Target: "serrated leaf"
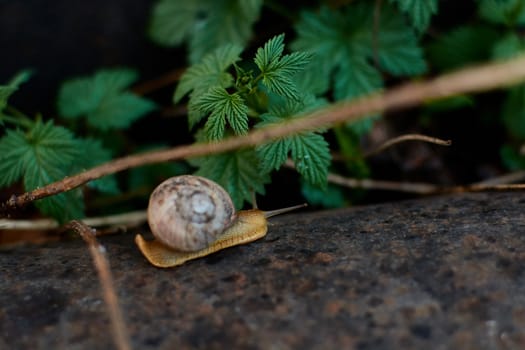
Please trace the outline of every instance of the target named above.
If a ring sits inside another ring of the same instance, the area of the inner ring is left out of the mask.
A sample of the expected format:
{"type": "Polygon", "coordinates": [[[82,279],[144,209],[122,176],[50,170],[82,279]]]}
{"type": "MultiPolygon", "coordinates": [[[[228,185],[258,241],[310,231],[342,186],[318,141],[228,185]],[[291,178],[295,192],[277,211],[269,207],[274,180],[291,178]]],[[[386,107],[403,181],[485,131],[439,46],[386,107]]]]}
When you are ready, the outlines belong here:
{"type": "Polygon", "coordinates": [[[257,158],[253,150],[242,150],[234,152],[205,157],[200,163],[200,167],[196,174],[213,180],[219,184],[229,193],[236,208],[241,209],[245,201],[251,204],[252,193],[265,194],[264,186],[270,180],[268,175],[260,172],[257,158]]]}
{"type": "Polygon", "coordinates": [[[390,0],[390,2],[397,2],[398,5],[401,11],[406,13],[409,17],[413,25],[418,32],[424,31],[428,26],[430,22],[431,17],[438,12],[438,0],[390,0]]]}
{"type": "Polygon", "coordinates": [[[263,47],[258,49],[254,61],[258,67],[262,78],[262,82],[270,91],[289,98],[296,99],[300,96],[292,76],[297,72],[303,69],[308,63],[310,59],[310,55],[303,52],[295,52],[281,57],[284,49],[284,33],[269,40],[263,47]]]}
{"type": "Polygon", "coordinates": [[[213,114],[215,115],[210,115],[204,127],[208,140],[217,140],[221,139],[224,135],[225,130],[226,122],[224,115],[218,114],[213,114]]]}
{"type": "Polygon", "coordinates": [[[280,34],[272,38],[265,43],[265,45],[257,50],[256,55],[254,61],[260,70],[264,72],[268,70],[272,70],[274,65],[278,62],[282,55],[284,48],[284,34],[280,34]]]}
{"type": "MultiPolygon", "coordinates": [[[[62,127],[53,125],[51,121],[44,123],[38,120],[29,131],[23,132],[19,130],[13,131],[9,130],[6,135],[0,141],[0,170],[4,175],[0,181],[0,185],[9,185],[23,176],[25,190],[29,191],[58,180],[66,176],[74,161],[81,157],[81,149],[70,131],[62,127]]],[[[49,214],[62,221],[82,216],[83,203],[72,193],[65,193],[39,201],[35,204],[45,213],[49,214]]]]}
{"type": "Polygon", "coordinates": [[[158,43],[169,46],[178,45],[184,42],[189,43],[189,58],[192,63],[198,62],[211,51],[225,44],[235,44],[243,47],[252,35],[252,27],[259,16],[263,0],[225,0],[221,1],[207,0],[199,0],[188,2],[173,0],[161,0],[155,7],[152,16],[152,23],[150,29],[150,36],[158,43]]]}
{"type": "Polygon", "coordinates": [[[306,66],[301,74],[295,74],[293,78],[298,90],[304,93],[309,93],[320,96],[324,95],[328,91],[330,87],[330,79],[326,78],[330,76],[331,68],[325,64],[321,64],[314,59],[306,66]]]}
{"type": "Polygon", "coordinates": [[[343,61],[336,71],[337,78],[334,85],[334,96],[337,100],[350,99],[367,94],[382,88],[383,84],[383,80],[381,75],[378,70],[373,67],[366,62],[355,60],[349,60],[344,63],[343,61]]]}
{"type": "MultiPolygon", "coordinates": [[[[382,69],[394,75],[412,75],[422,73],[425,69],[425,62],[414,32],[411,27],[404,23],[403,18],[388,5],[382,7],[379,25],[374,25],[374,2],[355,2],[338,11],[323,7],[318,12],[304,11],[296,26],[297,38],[292,44],[292,48],[313,53],[315,57],[315,64],[319,66],[314,77],[307,77],[311,81],[316,79],[321,82],[316,85],[322,87],[329,83],[332,76],[334,80],[334,97],[338,99],[358,96],[356,85],[362,87],[362,93],[369,92],[371,87],[382,87],[382,79],[379,71],[369,63],[377,57],[382,69]],[[361,72],[354,71],[352,67],[358,62],[361,72]],[[376,41],[373,36],[374,27],[379,28],[376,41]],[[353,83],[356,75],[359,79],[357,84],[353,83]]],[[[303,74],[313,74],[308,71],[303,74]]]]}
{"type": "Polygon", "coordinates": [[[331,158],[330,154],[329,145],[321,135],[311,132],[295,135],[291,137],[291,156],[295,164],[297,171],[302,175],[305,180],[311,184],[323,187],[326,186],[328,170],[331,158]]]}
{"type": "MultiPolygon", "coordinates": [[[[315,132],[307,132],[279,139],[257,146],[256,150],[262,173],[268,173],[275,169],[279,169],[282,164],[286,161],[290,152],[298,171],[308,182],[324,186],[326,182],[327,169],[330,162],[330,156],[328,144],[321,135],[315,132]]],[[[313,100],[306,98],[306,103],[302,103],[291,100],[284,101],[282,104],[273,105],[269,112],[261,116],[262,121],[256,125],[257,128],[264,127],[284,121],[291,117],[296,117],[300,112],[310,110],[320,106],[313,100]]]]}
{"type": "Polygon", "coordinates": [[[207,91],[209,88],[219,86],[225,88],[231,87],[233,81],[233,76],[225,71],[225,70],[240,59],[240,54],[242,51],[242,47],[234,44],[227,44],[216,49],[212,52],[203,57],[202,61],[191,66],[181,77],[174,94],[174,102],[176,103],[192,90],[197,97],[202,93],[207,91]]]}
{"type": "Polygon", "coordinates": [[[380,30],[378,34],[378,57],[381,68],[396,76],[408,75],[409,76],[424,73],[426,70],[426,64],[423,56],[423,52],[418,43],[417,38],[412,28],[408,27],[400,16],[390,6],[386,6],[381,13],[380,30]]]}
{"type": "Polygon", "coordinates": [[[0,176],[0,188],[11,185],[12,184],[20,179],[24,172],[24,159],[26,156],[27,149],[26,145],[25,134],[19,130],[14,130],[6,129],[6,135],[0,138],[0,172],[3,176],[0,176]]]}
{"type": "Polygon", "coordinates": [[[271,73],[265,74],[262,79],[262,83],[272,92],[291,99],[299,99],[299,92],[294,82],[290,77],[281,75],[272,71],[271,73]]]}
{"type": "Polygon", "coordinates": [[[488,42],[492,43],[496,41],[499,36],[498,32],[492,28],[479,25],[463,26],[443,34],[428,47],[428,52],[431,64],[433,66],[443,70],[449,70],[457,68],[473,63],[486,61],[490,57],[491,51],[491,45],[485,44],[488,42]]]}
{"type": "Polygon", "coordinates": [[[89,124],[94,127],[103,130],[128,127],[133,122],[156,108],[155,104],[151,101],[124,90],[137,79],[137,72],[127,69],[114,69],[110,70],[100,70],[92,76],[73,79],[64,83],[60,88],[58,100],[58,107],[61,117],[74,119],[81,117],[86,117],[89,124]]]}
{"type": "Polygon", "coordinates": [[[151,18],[151,22],[149,30],[149,34],[152,39],[159,44],[167,46],[173,46],[181,44],[192,32],[194,28],[198,23],[199,15],[207,5],[209,1],[188,1],[166,0],[161,0],[154,6],[151,18]]]}
{"type": "Polygon", "coordinates": [[[224,135],[226,120],[236,134],[245,134],[248,130],[248,118],[247,113],[248,109],[244,100],[239,93],[235,93],[229,94],[223,87],[216,87],[211,89],[203,95],[195,102],[195,106],[203,113],[211,113],[205,126],[209,140],[216,140],[221,139],[224,135]]]}
{"type": "Polygon", "coordinates": [[[129,125],[141,117],[156,109],[156,104],[149,100],[138,96],[129,92],[122,92],[122,93],[103,99],[100,103],[97,109],[87,114],[87,120],[90,125],[104,131],[111,129],[120,129],[128,127],[129,125]]]}
{"type": "Polygon", "coordinates": [[[277,170],[284,164],[288,157],[288,154],[291,148],[291,142],[289,138],[285,138],[283,139],[279,139],[272,142],[261,145],[256,148],[257,155],[260,161],[261,172],[268,173],[273,170],[277,170]]]}
{"type": "Polygon", "coordinates": [[[189,39],[189,44],[190,52],[189,56],[190,62],[197,62],[205,55],[214,49],[226,44],[234,44],[244,47],[252,36],[253,31],[252,27],[259,17],[261,9],[263,4],[263,0],[228,0],[218,1],[210,0],[207,10],[203,9],[203,16],[195,27],[189,39]]]}

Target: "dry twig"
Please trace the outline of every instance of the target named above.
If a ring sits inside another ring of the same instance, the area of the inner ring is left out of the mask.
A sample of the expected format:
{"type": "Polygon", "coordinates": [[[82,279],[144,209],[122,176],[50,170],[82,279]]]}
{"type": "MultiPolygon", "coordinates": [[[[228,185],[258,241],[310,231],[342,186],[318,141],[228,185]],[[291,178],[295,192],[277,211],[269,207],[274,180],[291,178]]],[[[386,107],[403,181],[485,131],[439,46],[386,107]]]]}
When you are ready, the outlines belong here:
{"type": "MultiPolygon", "coordinates": [[[[126,213],[100,217],[92,217],[79,220],[84,224],[91,227],[114,226],[125,226],[127,227],[140,225],[147,220],[147,215],[145,210],[140,210],[126,213]]],[[[60,224],[56,220],[50,219],[22,220],[0,219],[0,230],[52,230],[60,227],[60,224]]]]}
{"type": "Polygon", "coordinates": [[[408,141],[421,141],[435,144],[445,146],[451,146],[451,140],[445,140],[420,134],[405,134],[407,135],[402,135],[388,140],[376,148],[364,153],[364,157],[369,157],[375,155],[396,144],[408,141]]]}
{"type": "Polygon", "coordinates": [[[238,148],[254,146],[278,138],[301,132],[330,126],[347,121],[355,121],[373,113],[415,106],[426,100],[443,98],[465,93],[479,92],[520,82],[525,79],[525,55],[509,60],[461,70],[453,73],[447,74],[426,82],[413,82],[393,89],[381,94],[375,94],[350,102],[341,102],[309,114],[302,118],[296,118],[284,123],[256,130],[246,135],[228,139],[215,143],[186,145],[167,150],[152,152],[129,156],[111,161],[78,174],[50,184],[18,196],[14,195],[1,206],[2,216],[8,210],[22,206],[33,201],[76,188],[92,180],[114,173],[135,167],[150,164],[180,159],[220,153],[238,148]]]}
{"type": "Polygon", "coordinates": [[[99,244],[92,229],[86,225],[79,221],[70,221],[69,226],[81,236],[88,245],[90,253],[92,258],[100,280],[103,292],[103,297],[108,308],[111,323],[114,336],[114,340],[119,350],[127,350],[131,349],[130,341],[126,329],[123,316],[118,303],[118,298],[113,286],[113,280],[108,261],[105,255],[106,251],[104,247],[99,244]]]}

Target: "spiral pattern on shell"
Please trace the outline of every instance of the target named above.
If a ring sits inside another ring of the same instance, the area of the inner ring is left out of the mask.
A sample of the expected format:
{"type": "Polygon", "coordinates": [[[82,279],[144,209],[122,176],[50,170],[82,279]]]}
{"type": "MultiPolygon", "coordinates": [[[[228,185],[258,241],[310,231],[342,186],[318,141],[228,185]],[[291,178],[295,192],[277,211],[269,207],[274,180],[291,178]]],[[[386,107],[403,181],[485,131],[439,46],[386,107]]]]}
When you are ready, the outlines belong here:
{"type": "Polygon", "coordinates": [[[148,222],[153,235],[164,244],[176,250],[189,252],[202,249],[214,242],[221,233],[232,224],[235,219],[235,208],[227,192],[215,182],[199,176],[185,175],[170,178],[159,185],[151,194],[148,207],[148,222]]]}

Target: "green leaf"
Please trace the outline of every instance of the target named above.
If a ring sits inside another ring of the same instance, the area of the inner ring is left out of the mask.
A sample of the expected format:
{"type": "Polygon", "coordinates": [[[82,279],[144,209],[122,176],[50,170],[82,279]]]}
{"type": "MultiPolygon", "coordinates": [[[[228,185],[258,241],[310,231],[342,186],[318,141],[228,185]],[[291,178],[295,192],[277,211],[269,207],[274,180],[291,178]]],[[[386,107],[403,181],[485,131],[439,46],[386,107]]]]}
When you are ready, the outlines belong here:
{"type": "Polygon", "coordinates": [[[376,91],[382,88],[383,84],[383,80],[379,71],[364,61],[360,60],[349,60],[343,63],[342,61],[336,72],[337,79],[335,82],[334,87],[335,89],[334,96],[336,100],[351,99],[376,91]]]}
{"type": "MultiPolygon", "coordinates": [[[[288,157],[290,152],[298,171],[303,177],[308,182],[322,186],[326,185],[327,170],[330,163],[330,154],[328,144],[321,135],[316,132],[307,132],[279,139],[257,146],[256,150],[260,164],[261,172],[268,173],[275,169],[279,169],[288,157]]],[[[255,126],[258,128],[265,127],[274,124],[283,122],[287,119],[298,116],[300,113],[314,109],[321,105],[315,99],[305,98],[301,101],[287,100],[279,104],[272,105],[269,112],[261,115],[262,121],[255,126]]]]}
{"type": "Polygon", "coordinates": [[[519,26],[525,24],[525,2],[522,0],[509,0],[505,1],[493,0],[481,0],[479,4],[479,12],[480,16],[490,22],[510,26],[519,26]]]}
{"type": "MultiPolygon", "coordinates": [[[[381,14],[380,27],[378,35],[378,55],[380,66],[388,72],[396,76],[410,76],[420,74],[426,72],[426,65],[422,50],[418,44],[418,40],[412,28],[408,27],[400,16],[389,6],[385,6],[381,14]]],[[[422,2],[423,0],[415,0],[422,2]]]]}
{"type": "Polygon", "coordinates": [[[248,110],[244,100],[239,93],[235,93],[229,94],[223,87],[216,87],[211,89],[203,95],[195,102],[195,106],[203,113],[211,113],[211,114],[205,126],[205,129],[209,140],[216,140],[221,139],[224,135],[226,119],[236,134],[245,134],[248,130],[248,118],[247,114],[248,110]]]}
{"type": "Polygon", "coordinates": [[[299,99],[299,92],[293,79],[293,75],[304,68],[310,60],[310,55],[304,52],[296,52],[283,56],[282,55],[284,48],[284,33],[271,39],[261,48],[257,50],[254,61],[260,71],[262,82],[270,91],[289,98],[295,99],[299,99]]]}
{"type": "Polygon", "coordinates": [[[23,83],[24,83],[29,79],[32,74],[31,70],[23,70],[15,75],[8,83],[7,85],[0,85],[0,111],[6,107],[8,99],[19,87],[23,83]]]}
{"type": "Polygon", "coordinates": [[[423,32],[428,26],[430,22],[431,17],[438,12],[438,0],[390,0],[390,2],[397,2],[398,6],[401,11],[406,13],[409,17],[415,29],[419,32],[423,32]]]}
{"type": "MultiPolygon", "coordinates": [[[[67,175],[73,163],[82,157],[80,144],[74,138],[70,131],[62,127],[53,125],[51,121],[44,123],[38,120],[28,132],[8,130],[6,135],[0,141],[0,172],[5,175],[0,180],[0,186],[9,185],[23,176],[25,190],[28,191],[61,179],[67,175]]],[[[82,216],[83,203],[80,197],[81,193],[73,191],[43,199],[36,203],[43,213],[51,215],[60,221],[63,221],[82,216]]]]}
{"type": "Polygon", "coordinates": [[[225,88],[230,87],[233,83],[233,78],[230,73],[224,72],[227,68],[240,59],[240,54],[242,51],[242,47],[234,44],[227,44],[216,49],[212,52],[203,57],[202,61],[191,66],[181,77],[174,94],[174,102],[176,103],[182,99],[186,94],[192,91],[198,96],[213,87],[219,86],[225,88]]]}
{"type": "Polygon", "coordinates": [[[328,169],[331,159],[329,145],[321,135],[312,132],[308,132],[297,135],[291,136],[291,156],[295,164],[297,171],[302,175],[305,180],[311,184],[323,187],[326,186],[328,169]]]}
{"type": "Polygon", "coordinates": [[[157,2],[153,9],[149,31],[150,37],[159,44],[167,46],[171,46],[180,45],[185,39],[191,35],[194,28],[198,23],[199,16],[203,10],[207,6],[208,1],[188,1],[162,0],[157,2]]]}
{"type": "Polygon", "coordinates": [[[3,187],[8,186],[19,180],[24,173],[25,166],[24,165],[24,159],[28,150],[25,135],[22,131],[6,129],[6,135],[0,138],[0,172],[3,176],[0,176],[0,188],[3,187]]]}
{"type": "Polygon", "coordinates": [[[252,26],[258,18],[263,4],[263,0],[224,0],[220,1],[210,0],[199,0],[188,2],[173,0],[161,0],[156,6],[152,15],[152,24],[150,28],[150,36],[157,42],[164,45],[172,46],[185,42],[189,43],[189,58],[192,63],[198,62],[211,51],[225,44],[233,44],[244,47],[252,35],[252,26]]]}
{"type": "Polygon", "coordinates": [[[270,143],[267,143],[257,147],[256,149],[259,160],[260,158],[260,163],[261,171],[265,173],[269,173],[273,170],[277,170],[284,164],[288,157],[288,154],[291,148],[291,141],[288,137],[283,139],[279,139],[270,143]]]}
{"type": "Polygon", "coordinates": [[[189,57],[191,62],[198,62],[205,55],[212,50],[223,45],[232,43],[243,47],[247,44],[253,33],[252,27],[259,17],[261,9],[263,4],[263,0],[227,0],[219,1],[211,0],[209,10],[204,14],[204,19],[200,20],[197,26],[191,36],[189,42],[190,53],[189,57]]]}
{"type": "Polygon", "coordinates": [[[276,65],[281,57],[284,50],[284,34],[281,34],[274,37],[267,41],[263,47],[258,49],[255,57],[254,61],[259,68],[263,73],[269,70],[272,70],[274,65],[276,65]]]}
{"type": "Polygon", "coordinates": [[[432,66],[442,70],[452,70],[472,63],[481,62],[488,60],[491,54],[492,45],[487,45],[487,42],[492,43],[498,39],[499,35],[497,31],[490,27],[479,25],[466,25],[450,31],[442,35],[430,45],[428,47],[428,52],[430,60],[432,66]]]}
{"type": "Polygon", "coordinates": [[[517,56],[521,54],[525,51],[525,42],[522,37],[515,33],[509,33],[502,38],[497,41],[493,48],[493,57],[497,59],[509,59],[517,56]]]}
{"type": "Polygon", "coordinates": [[[155,103],[147,99],[138,96],[129,92],[123,92],[121,93],[102,100],[97,109],[86,116],[89,124],[101,130],[118,129],[122,129],[127,127],[132,123],[141,117],[156,109],[155,103]]]}
{"type": "Polygon", "coordinates": [[[73,79],[64,83],[60,88],[58,100],[58,107],[60,115],[65,118],[75,119],[86,116],[88,124],[101,130],[105,130],[117,128],[126,128],[133,122],[156,108],[155,104],[151,101],[133,94],[125,90],[137,79],[137,74],[134,70],[122,69],[114,69],[110,70],[100,70],[92,76],[73,79]]]}
{"type": "Polygon", "coordinates": [[[241,150],[234,152],[205,157],[200,163],[200,167],[196,174],[213,180],[219,184],[229,193],[236,208],[241,209],[245,201],[251,204],[252,193],[265,194],[264,185],[271,181],[268,175],[260,172],[258,163],[258,159],[253,150],[241,150]]]}
{"type": "Polygon", "coordinates": [[[315,90],[323,91],[333,77],[334,96],[337,100],[354,98],[383,86],[381,73],[370,63],[377,57],[382,69],[396,76],[421,74],[426,68],[422,52],[413,29],[406,24],[401,16],[394,11],[390,5],[385,4],[382,8],[378,29],[377,40],[373,38],[374,18],[374,2],[355,2],[338,11],[323,7],[318,12],[304,11],[296,26],[297,38],[292,44],[293,50],[299,50],[314,53],[316,70],[308,70],[301,74],[309,81],[318,81],[315,90]]]}

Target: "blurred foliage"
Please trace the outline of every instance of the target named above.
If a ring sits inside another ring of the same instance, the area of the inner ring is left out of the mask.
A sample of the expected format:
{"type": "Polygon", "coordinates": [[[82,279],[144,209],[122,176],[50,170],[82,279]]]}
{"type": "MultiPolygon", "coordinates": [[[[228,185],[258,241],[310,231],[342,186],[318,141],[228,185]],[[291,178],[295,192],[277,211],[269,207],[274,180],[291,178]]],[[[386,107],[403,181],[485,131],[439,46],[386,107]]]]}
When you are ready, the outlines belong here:
{"type": "MultiPolygon", "coordinates": [[[[301,4],[256,0],[201,0],[190,2],[174,0],[158,0],[152,7],[148,33],[155,43],[167,47],[182,46],[186,48],[188,66],[174,90],[173,103],[187,105],[187,122],[196,142],[208,142],[246,133],[253,129],[289,120],[327,104],[343,100],[351,100],[407,80],[415,80],[490,60],[505,60],[524,52],[525,0],[472,0],[466,4],[474,10],[470,16],[458,17],[437,0],[398,0],[380,1],[358,0],[318,0],[301,4]],[[279,31],[287,35],[276,33],[274,27],[277,18],[279,31]]],[[[136,150],[151,149],[151,144],[127,145],[125,132],[132,130],[144,117],[156,118],[159,103],[133,93],[129,87],[140,79],[138,73],[128,68],[99,69],[91,75],[66,80],[57,93],[57,117],[28,116],[10,104],[9,99],[32,76],[30,71],[22,71],[0,88],[0,172],[0,186],[5,187],[18,183],[30,190],[136,150]]],[[[83,216],[85,191],[95,191],[100,196],[119,196],[132,187],[151,188],[167,176],[193,171],[218,181],[230,192],[237,207],[251,201],[251,193],[263,194],[273,175],[290,157],[299,175],[303,195],[312,204],[334,207],[347,204],[351,199],[338,186],[327,186],[328,170],[352,177],[367,178],[371,173],[367,159],[363,156],[362,141],[368,137],[381,115],[372,115],[364,121],[287,137],[250,149],[191,160],[187,163],[173,163],[134,169],[122,177],[110,176],[89,183],[86,187],[39,201],[37,205],[41,212],[63,221],[83,216]],[[336,151],[339,162],[332,164],[331,156],[336,151]]],[[[525,84],[500,91],[491,101],[495,107],[485,111],[483,97],[463,95],[440,101],[428,101],[419,109],[421,125],[426,125],[434,116],[452,112],[459,114],[468,110],[495,121],[508,135],[500,147],[501,163],[510,170],[525,169],[525,158],[520,150],[525,142],[525,84]]],[[[173,145],[179,143],[175,138],[155,141],[173,145]]]]}

